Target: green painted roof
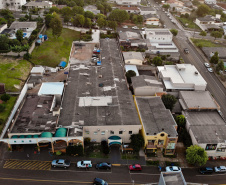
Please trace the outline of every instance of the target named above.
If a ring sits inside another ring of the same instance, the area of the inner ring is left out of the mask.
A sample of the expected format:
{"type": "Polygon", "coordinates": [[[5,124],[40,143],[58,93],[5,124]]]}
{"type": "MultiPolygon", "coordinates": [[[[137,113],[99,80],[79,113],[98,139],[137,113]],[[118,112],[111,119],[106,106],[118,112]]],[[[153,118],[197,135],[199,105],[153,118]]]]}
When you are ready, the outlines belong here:
{"type": "Polygon", "coordinates": [[[111,136],[107,139],[113,140],[117,140],[121,139],[121,137],[117,136],[111,136]]]}
{"type": "Polygon", "coordinates": [[[26,135],[26,138],[32,138],[32,135],[26,135]]]}
{"type": "Polygon", "coordinates": [[[65,128],[61,128],[57,129],[57,130],[54,137],[66,137],[67,131],[67,129],[65,128]]]}
{"type": "Polygon", "coordinates": [[[25,138],[25,136],[24,135],[20,135],[19,138],[25,138]]]}
{"type": "Polygon", "coordinates": [[[48,132],[43,132],[40,137],[45,138],[51,138],[52,137],[52,133],[48,132]]]}
{"type": "Polygon", "coordinates": [[[119,142],[110,142],[109,145],[117,144],[121,145],[123,143],[119,142]]]}
{"type": "Polygon", "coordinates": [[[38,135],[33,135],[33,138],[38,138],[40,136],[38,135]]]}
{"type": "Polygon", "coordinates": [[[14,135],[10,138],[18,138],[18,136],[16,135],[14,135]]]}

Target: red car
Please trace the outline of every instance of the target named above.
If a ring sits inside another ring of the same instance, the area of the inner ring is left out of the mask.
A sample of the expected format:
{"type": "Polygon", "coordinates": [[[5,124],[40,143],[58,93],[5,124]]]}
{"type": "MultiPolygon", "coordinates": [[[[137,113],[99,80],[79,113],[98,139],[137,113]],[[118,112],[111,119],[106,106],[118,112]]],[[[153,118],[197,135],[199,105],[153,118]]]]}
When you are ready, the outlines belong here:
{"type": "Polygon", "coordinates": [[[130,171],[141,171],[142,169],[140,164],[132,164],[134,165],[130,165],[129,168],[130,171]]]}

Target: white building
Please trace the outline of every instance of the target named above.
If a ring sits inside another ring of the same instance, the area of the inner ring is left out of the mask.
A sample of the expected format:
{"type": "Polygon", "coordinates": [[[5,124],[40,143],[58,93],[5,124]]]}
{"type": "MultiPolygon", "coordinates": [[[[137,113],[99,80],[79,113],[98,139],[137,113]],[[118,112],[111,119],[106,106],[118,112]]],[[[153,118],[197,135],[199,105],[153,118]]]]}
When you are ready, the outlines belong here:
{"type": "Polygon", "coordinates": [[[84,6],[84,11],[90,11],[96,15],[100,13],[100,9],[99,11],[96,6],[92,5],[86,5],[88,6],[84,6]]]}
{"type": "Polygon", "coordinates": [[[153,25],[158,26],[159,24],[159,19],[158,15],[154,14],[147,14],[142,17],[144,17],[144,21],[145,25],[153,25]]]}
{"type": "Polygon", "coordinates": [[[204,0],[204,3],[207,4],[216,4],[218,2],[215,0],[204,0]]]}
{"type": "Polygon", "coordinates": [[[123,56],[124,58],[125,64],[136,65],[142,65],[144,60],[144,56],[143,53],[139,52],[123,52],[123,56]]]}
{"type": "Polygon", "coordinates": [[[203,31],[207,31],[212,30],[210,31],[214,30],[218,30],[222,28],[219,27],[223,25],[223,24],[221,20],[220,19],[221,15],[217,14],[216,13],[216,17],[210,16],[212,15],[206,15],[208,16],[196,18],[195,22],[203,31]]]}
{"type": "Polygon", "coordinates": [[[139,7],[140,13],[141,15],[154,14],[156,14],[156,9],[152,7],[145,7],[141,6],[139,7]]]}
{"type": "Polygon", "coordinates": [[[39,1],[35,2],[37,1],[32,1],[28,2],[28,3],[24,5],[27,9],[37,8],[42,9],[51,8],[52,6],[52,2],[48,1],[44,1],[38,2],[39,1]]]}
{"type": "Polygon", "coordinates": [[[189,64],[178,64],[174,65],[170,65],[160,66],[157,67],[159,74],[158,72],[158,77],[161,78],[166,89],[166,91],[175,91],[186,90],[190,90],[195,91],[193,90],[205,91],[206,89],[207,83],[203,78],[196,68],[193,65],[189,64]]]}
{"type": "Polygon", "coordinates": [[[21,10],[21,7],[26,4],[26,0],[1,0],[0,3],[0,9],[4,9],[8,8],[10,10],[17,11],[21,10]]]}
{"type": "Polygon", "coordinates": [[[140,5],[141,0],[115,0],[115,2],[119,5],[137,5],[135,6],[140,5]]]}

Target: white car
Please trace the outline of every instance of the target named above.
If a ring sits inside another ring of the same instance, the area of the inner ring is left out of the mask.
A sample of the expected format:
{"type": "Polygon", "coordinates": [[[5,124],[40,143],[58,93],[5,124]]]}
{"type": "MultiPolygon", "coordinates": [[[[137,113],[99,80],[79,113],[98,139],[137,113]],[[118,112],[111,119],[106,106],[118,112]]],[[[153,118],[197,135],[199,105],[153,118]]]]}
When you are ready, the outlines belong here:
{"type": "Polygon", "coordinates": [[[224,166],[217,166],[219,167],[214,167],[214,171],[218,173],[221,173],[226,172],[226,167],[224,166]]]}
{"type": "Polygon", "coordinates": [[[210,67],[209,63],[204,63],[204,64],[208,69],[210,67]]]}
{"type": "Polygon", "coordinates": [[[135,26],[133,27],[131,28],[133,29],[140,29],[136,26],[135,26]]]}
{"type": "Polygon", "coordinates": [[[166,172],[180,172],[181,170],[181,168],[177,166],[167,166],[166,168],[166,172]]]}
{"type": "Polygon", "coordinates": [[[106,30],[112,30],[112,29],[107,27],[106,30]]]}
{"type": "Polygon", "coordinates": [[[78,161],[77,163],[77,167],[80,168],[91,168],[92,166],[92,164],[90,160],[84,160],[82,161],[78,161]]]}
{"type": "Polygon", "coordinates": [[[211,68],[207,68],[208,71],[212,73],[213,71],[213,69],[211,68]]]}
{"type": "Polygon", "coordinates": [[[124,28],[128,28],[128,26],[126,25],[124,26],[122,27],[124,28]]]}

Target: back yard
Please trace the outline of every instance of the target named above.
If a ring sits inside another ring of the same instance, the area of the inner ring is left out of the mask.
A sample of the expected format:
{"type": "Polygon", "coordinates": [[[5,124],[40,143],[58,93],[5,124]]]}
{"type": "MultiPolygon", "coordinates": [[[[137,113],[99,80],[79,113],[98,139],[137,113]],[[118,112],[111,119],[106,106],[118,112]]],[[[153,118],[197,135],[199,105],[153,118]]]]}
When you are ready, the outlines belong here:
{"type": "Polygon", "coordinates": [[[176,17],[182,24],[185,28],[195,29],[197,31],[201,31],[201,28],[200,30],[199,26],[196,25],[191,19],[187,18],[176,17]]]}
{"type": "Polygon", "coordinates": [[[32,66],[31,65],[28,61],[24,60],[21,60],[13,58],[9,58],[0,56],[0,83],[5,83],[5,85],[6,91],[10,91],[12,92],[19,91],[23,85],[26,80],[28,76],[32,66]]]}
{"type": "Polygon", "coordinates": [[[39,46],[36,46],[36,47],[32,53],[32,62],[35,64],[39,65],[43,65],[52,67],[56,67],[62,60],[68,62],[69,57],[72,44],[72,41],[79,40],[80,34],[80,32],[79,32],[64,28],[60,37],[55,39],[52,35],[52,30],[48,29],[45,34],[48,36],[48,41],[46,41],[39,46]]]}
{"type": "Polygon", "coordinates": [[[191,38],[192,42],[198,47],[201,47],[199,46],[204,47],[225,47],[223,45],[215,43],[209,40],[199,39],[197,39],[191,38]]]}

